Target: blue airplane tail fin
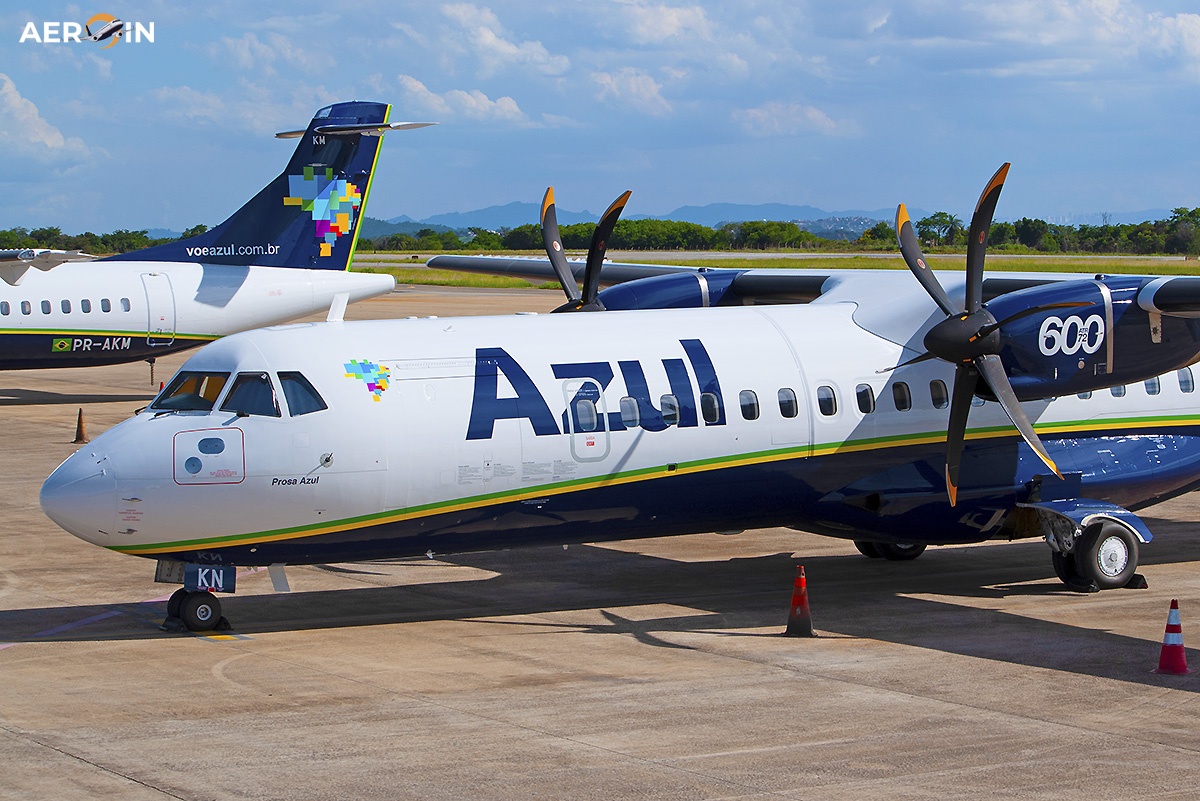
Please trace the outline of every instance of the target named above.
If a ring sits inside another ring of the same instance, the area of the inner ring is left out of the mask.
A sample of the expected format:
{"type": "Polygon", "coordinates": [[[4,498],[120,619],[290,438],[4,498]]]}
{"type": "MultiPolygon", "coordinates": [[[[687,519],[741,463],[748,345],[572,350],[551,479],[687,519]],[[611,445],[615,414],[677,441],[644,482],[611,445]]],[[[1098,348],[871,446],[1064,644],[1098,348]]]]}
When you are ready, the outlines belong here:
{"type": "Polygon", "coordinates": [[[357,101],[340,103],[318,110],[306,130],[277,133],[278,138],[299,138],[299,143],[285,170],[223,223],[197,236],[108,258],[115,260],[189,262],[243,266],[250,265],[338,270],[347,270],[353,255],[383,132],[388,130],[421,127],[427,123],[388,124],[389,104],[357,101]]]}

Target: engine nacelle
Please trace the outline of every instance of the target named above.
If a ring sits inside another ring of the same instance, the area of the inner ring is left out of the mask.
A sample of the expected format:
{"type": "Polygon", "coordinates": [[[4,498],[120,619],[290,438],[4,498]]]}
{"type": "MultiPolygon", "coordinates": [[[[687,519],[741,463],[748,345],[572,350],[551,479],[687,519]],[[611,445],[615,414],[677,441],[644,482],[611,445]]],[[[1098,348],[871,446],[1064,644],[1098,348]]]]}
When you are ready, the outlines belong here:
{"type": "Polygon", "coordinates": [[[708,307],[720,304],[739,272],[727,270],[701,271],[660,275],[620,283],[601,291],[598,295],[606,310],[628,310],[708,307]]]}
{"type": "Polygon", "coordinates": [[[1001,295],[984,305],[997,320],[1003,321],[1027,309],[1062,303],[1077,303],[1082,305],[1040,311],[1005,323],[1000,328],[1001,345],[999,354],[1017,398],[1027,400],[1080,393],[1144,380],[1184,367],[1200,358],[1200,320],[1160,312],[1146,299],[1144,290],[1157,283],[1143,277],[1100,276],[1095,279],[1056,282],[1001,295]]]}

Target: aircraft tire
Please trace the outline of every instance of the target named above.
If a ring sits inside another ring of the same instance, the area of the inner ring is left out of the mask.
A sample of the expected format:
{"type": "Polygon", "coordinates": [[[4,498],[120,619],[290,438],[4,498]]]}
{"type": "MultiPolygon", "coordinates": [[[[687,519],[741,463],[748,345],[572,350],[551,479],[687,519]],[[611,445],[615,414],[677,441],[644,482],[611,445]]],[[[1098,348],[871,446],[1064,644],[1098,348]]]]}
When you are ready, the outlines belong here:
{"type": "Polygon", "coordinates": [[[869,558],[881,558],[881,555],[877,548],[877,543],[861,540],[855,540],[854,544],[857,550],[863,555],[869,558]]]}
{"type": "Polygon", "coordinates": [[[1082,582],[1075,560],[1074,554],[1065,554],[1055,551],[1051,551],[1051,559],[1054,571],[1056,575],[1062,583],[1068,586],[1073,586],[1082,582]]]}
{"type": "Polygon", "coordinates": [[[881,557],[889,561],[908,561],[918,558],[926,549],[926,545],[917,543],[873,543],[876,550],[881,557]]]}
{"type": "Polygon", "coordinates": [[[180,612],[183,601],[189,593],[186,589],[180,588],[171,595],[167,602],[167,617],[180,618],[180,612]]]}
{"type": "Polygon", "coordinates": [[[1134,536],[1124,527],[1114,523],[1090,526],[1077,543],[1075,549],[1076,568],[1084,581],[1093,581],[1101,589],[1111,589],[1125,586],[1136,571],[1138,564],[1138,543],[1134,536]]]}
{"type": "Polygon", "coordinates": [[[207,631],[214,630],[218,625],[221,618],[221,605],[219,600],[213,593],[198,591],[188,593],[181,603],[180,612],[180,617],[189,631],[207,631]]]}

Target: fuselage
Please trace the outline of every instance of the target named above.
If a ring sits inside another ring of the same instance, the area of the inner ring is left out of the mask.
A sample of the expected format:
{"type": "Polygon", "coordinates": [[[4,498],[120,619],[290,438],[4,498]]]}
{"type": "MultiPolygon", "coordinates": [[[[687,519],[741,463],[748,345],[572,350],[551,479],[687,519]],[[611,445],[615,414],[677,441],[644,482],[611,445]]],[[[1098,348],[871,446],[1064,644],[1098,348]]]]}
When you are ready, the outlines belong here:
{"type": "MultiPolygon", "coordinates": [[[[77,536],[120,552],[199,563],[252,565],[336,561],[783,525],[873,541],[972,542],[999,536],[1033,536],[1019,527],[1014,509],[1057,481],[1017,435],[996,403],[979,401],[970,414],[957,507],[947,504],[942,474],[951,365],[932,360],[880,373],[906,360],[933,310],[929,300],[910,294],[873,317],[833,294],[809,305],[293,325],[232,336],[201,350],[179,373],[209,378],[199,410],[170,388],[150,408],[99,437],[60,466],[43,487],[42,505],[54,520],[77,536]],[[234,387],[258,382],[253,409],[232,398],[234,387]]],[[[1200,478],[1195,385],[1187,369],[1142,385],[1023,404],[1076,495],[1134,507],[1181,492],[1200,478]]]]}
{"type": "Polygon", "coordinates": [[[336,295],[345,293],[351,302],[389,292],[395,284],[390,276],[274,267],[216,265],[180,262],[104,261],[63,263],[48,271],[29,270],[17,286],[0,283],[0,369],[67,367],[112,364],[151,358],[206,343],[231,333],[290,320],[327,309],[336,295]]]}

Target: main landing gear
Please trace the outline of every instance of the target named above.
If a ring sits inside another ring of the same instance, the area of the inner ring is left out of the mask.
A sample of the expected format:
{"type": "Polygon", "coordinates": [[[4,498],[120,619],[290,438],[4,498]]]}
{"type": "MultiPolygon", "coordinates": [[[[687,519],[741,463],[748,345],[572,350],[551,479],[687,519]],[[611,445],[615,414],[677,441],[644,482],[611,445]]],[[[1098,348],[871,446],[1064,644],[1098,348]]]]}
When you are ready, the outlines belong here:
{"type": "Polygon", "coordinates": [[[890,543],[855,540],[854,543],[859,552],[870,558],[882,558],[889,561],[908,561],[918,558],[926,549],[926,545],[917,543],[890,543]]]}
{"type": "Polygon", "coordinates": [[[1052,564],[1056,575],[1070,590],[1078,592],[1092,592],[1123,587],[1136,589],[1147,587],[1145,578],[1136,573],[1139,551],[1138,539],[1125,527],[1110,521],[1092,524],[1080,532],[1055,532],[1045,538],[1051,549],[1052,564]]]}
{"type": "Polygon", "coordinates": [[[220,601],[214,593],[200,590],[191,591],[180,587],[167,601],[167,617],[161,627],[168,631],[228,631],[231,627],[229,623],[222,615],[220,601]]]}

